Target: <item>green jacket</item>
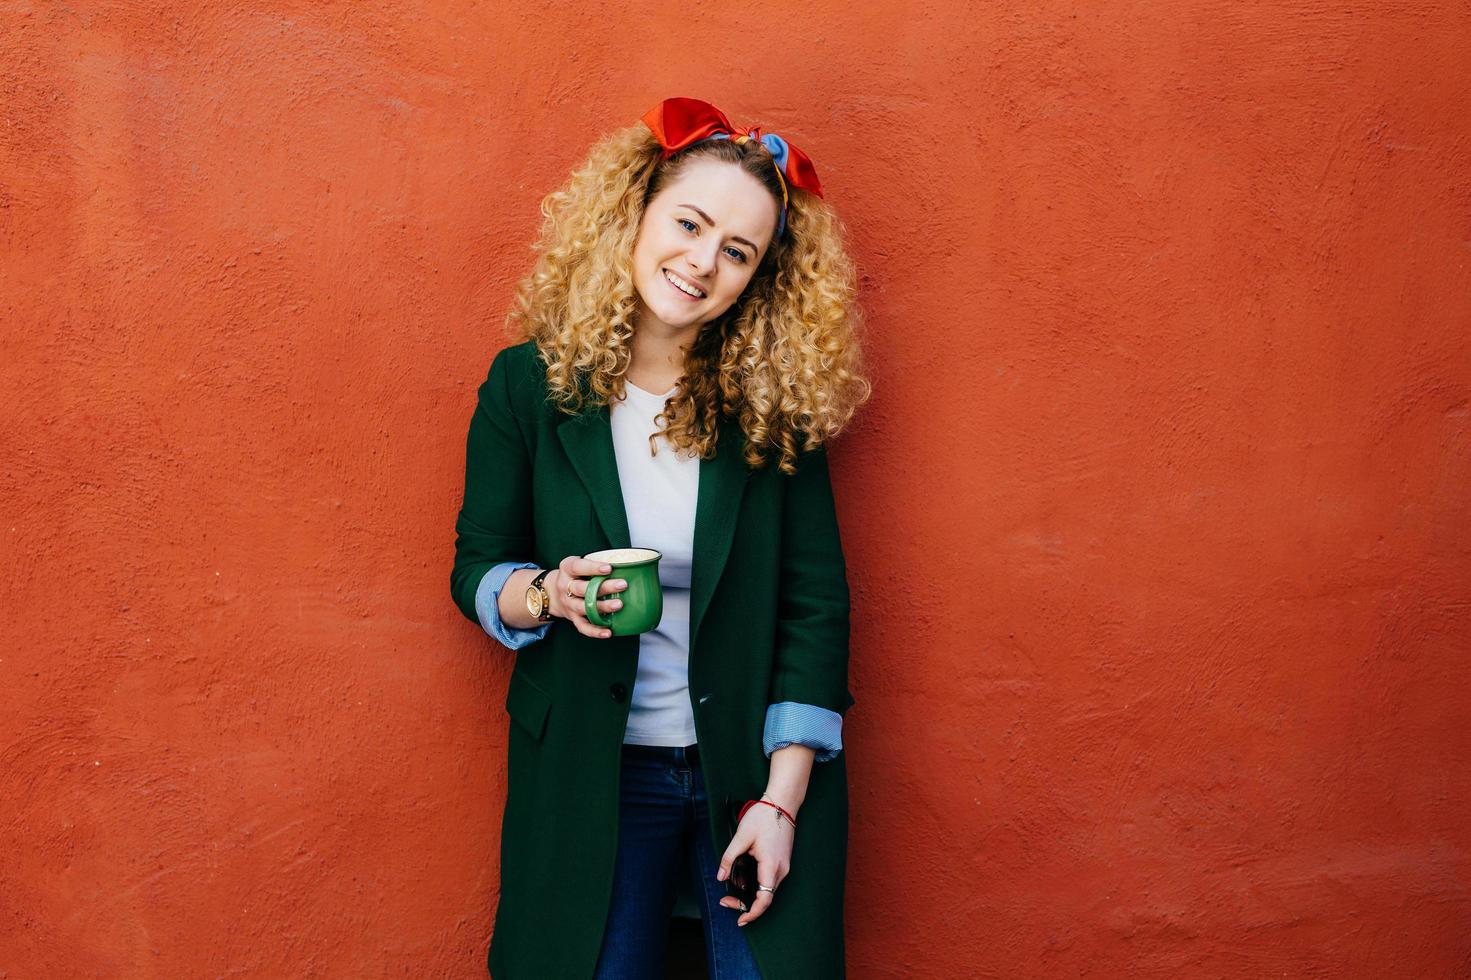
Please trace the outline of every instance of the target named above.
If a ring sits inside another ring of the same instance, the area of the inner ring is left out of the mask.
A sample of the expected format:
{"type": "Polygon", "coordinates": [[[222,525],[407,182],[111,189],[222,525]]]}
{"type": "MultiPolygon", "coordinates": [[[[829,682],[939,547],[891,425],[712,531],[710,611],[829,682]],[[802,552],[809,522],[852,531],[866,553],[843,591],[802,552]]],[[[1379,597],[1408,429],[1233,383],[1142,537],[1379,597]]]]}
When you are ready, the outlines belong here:
{"type": "MultiPolygon", "coordinates": [[[[730,844],[723,803],[760,796],[770,767],[761,745],[767,705],[790,700],[845,713],[853,701],[848,689],[849,596],[825,449],[805,453],[791,477],[773,465],[751,471],[741,457],[743,435],[735,420],[724,420],[715,458],[700,461],[691,588],[689,684],[717,854],[730,844]]],[[[508,688],[508,787],[501,843],[500,898],[487,965],[495,980],[579,980],[593,975],[609,906],[616,852],[621,747],[637,665],[638,636],[590,639],[559,618],[543,640],[518,650],[508,688]]],[[[453,599],[466,617],[476,623],[475,592],[485,572],[500,561],[521,560],[551,568],[567,555],[630,545],[606,405],[574,417],[558,412],[547,402],[544,369],[532,342],[502,350],[492,364],[469,427],[465,488],[451,581],[453,599]]],[[[847,822],[846,752],[815,766],[798,821],[790,872],[771,908],[744,930],[765,980],[823,980],[844,975],[842,918],[847,822]]]]}

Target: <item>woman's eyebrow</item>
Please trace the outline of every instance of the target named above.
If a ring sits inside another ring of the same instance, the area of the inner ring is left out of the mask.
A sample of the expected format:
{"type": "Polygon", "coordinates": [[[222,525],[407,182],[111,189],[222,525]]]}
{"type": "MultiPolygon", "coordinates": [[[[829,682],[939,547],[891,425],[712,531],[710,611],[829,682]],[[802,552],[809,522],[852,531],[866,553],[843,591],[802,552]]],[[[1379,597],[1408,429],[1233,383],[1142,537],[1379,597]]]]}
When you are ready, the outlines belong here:
{"type": "MultiPolygon", "coordinates": [[[[711,217],[702,210],[694,205],[685,203],[676,206],[686,207],[698,214],[705,222],[713,227],[715,223],[711,217]]],[[[731,236],[733,241],[737,241],[750,247],[753,252],[760,252],[754,243],[740,236],[731,236]]]]}

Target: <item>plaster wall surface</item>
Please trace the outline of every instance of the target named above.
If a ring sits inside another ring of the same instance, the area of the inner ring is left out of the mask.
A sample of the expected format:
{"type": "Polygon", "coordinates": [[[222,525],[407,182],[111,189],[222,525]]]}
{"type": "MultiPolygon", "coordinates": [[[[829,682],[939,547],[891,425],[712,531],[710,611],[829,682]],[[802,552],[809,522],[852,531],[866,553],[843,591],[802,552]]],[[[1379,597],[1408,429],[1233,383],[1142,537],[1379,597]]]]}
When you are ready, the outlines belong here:
{"type": "Polygon", "coordinates": [[[447,588],[468,418],[547,194],[594,140],[670,94],[695,95],[789,137],[813,157],[860,265],[875,397],[832,452],[854,607],[848,956],[853,977],[1463,977],[1471,973],[1471,736],[1471,225],[1468,9],[1463,3],[877,4],[635,6],[607,3],[20,3],[0,6],[0,977],[37,978],[480,976],[496,899],[508,655],[455,612],[447,588]]]}

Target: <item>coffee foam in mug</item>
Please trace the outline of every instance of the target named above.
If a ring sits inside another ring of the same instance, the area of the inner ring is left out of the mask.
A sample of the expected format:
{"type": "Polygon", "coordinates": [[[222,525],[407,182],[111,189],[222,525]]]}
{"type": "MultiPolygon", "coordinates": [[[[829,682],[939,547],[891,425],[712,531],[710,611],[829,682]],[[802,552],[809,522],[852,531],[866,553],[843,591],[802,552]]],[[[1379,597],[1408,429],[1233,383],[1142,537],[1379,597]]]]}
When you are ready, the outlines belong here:
{"type": "Polygon", "coordinates": [[[626,564],[651,560],[661,557],[661,553],[655,550],[638,548],[616,548],[591,553],[584,556],[586,560],[600,561],[610,564],[626,564]]]}

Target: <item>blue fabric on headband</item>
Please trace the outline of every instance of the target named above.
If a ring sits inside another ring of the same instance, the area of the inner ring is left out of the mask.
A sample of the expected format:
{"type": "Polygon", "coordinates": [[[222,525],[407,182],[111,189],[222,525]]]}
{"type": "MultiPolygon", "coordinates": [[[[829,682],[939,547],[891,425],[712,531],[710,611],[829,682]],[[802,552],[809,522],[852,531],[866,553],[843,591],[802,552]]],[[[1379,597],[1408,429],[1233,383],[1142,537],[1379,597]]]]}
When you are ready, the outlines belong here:
{"type": "Polygon", "coordinates": [[[780,136],[773,134],[763,134],[760,138],[760,142],[765,146],[774,158],[777,165],[785,175],[787,168],[787,144],[780,136]]]}

